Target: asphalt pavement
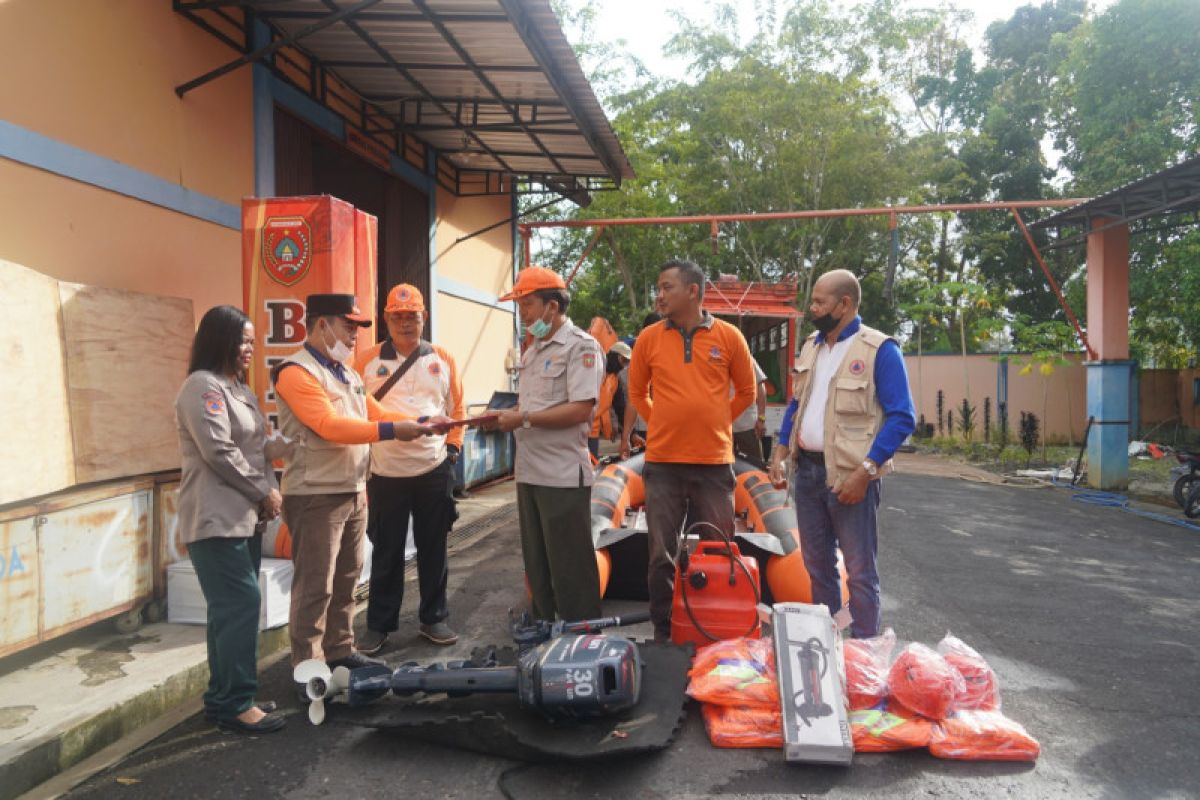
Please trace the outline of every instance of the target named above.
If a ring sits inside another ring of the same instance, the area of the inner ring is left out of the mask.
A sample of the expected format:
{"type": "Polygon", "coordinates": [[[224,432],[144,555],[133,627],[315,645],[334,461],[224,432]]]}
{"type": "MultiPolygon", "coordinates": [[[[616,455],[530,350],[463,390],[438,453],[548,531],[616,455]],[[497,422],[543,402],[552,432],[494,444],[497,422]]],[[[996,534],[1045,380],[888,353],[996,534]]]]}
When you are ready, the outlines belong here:
{"type": "MultiPolygon", "coordinates": [[[[1066,490],[1013,488],[937,477],[895,475],[886,479],[881,514],[881,559],[885,621],[901,639],[934,645],[949,630],[984,654],[999,674],[1004,711],[1040,741],[1043,753],[1036,764],[944,762],[921,752],[856,756],[850,768],[787,764],[778,750],[714,750],[708,742],[695,704],[676,740],[666,752],[598,764],[522,764],[339,723],[336,711],[322,728],[310,727],[293,692],[286,660],[265,671],[260,698],[279,700],[290,717],[284,732],[255,738],[221,733],[196,715],[69,793],[70,798],[415,798],[658,798],[713,797],[1066,798],[1195,797],[1200,781],[1200,750],[1190,736],[1197,730],[1198,645],[1200,534],[1115,510],[1073,502],[1066,490]]],[[[463,636],[453,648],[437,648],[418,637],[408,595],[402,628],[383,655],[392,663],[464,657],[477,643],[505,643],[507,611],[524,599],[516,523],[510,521],[451,559],[451,622],[463,636]]]]}

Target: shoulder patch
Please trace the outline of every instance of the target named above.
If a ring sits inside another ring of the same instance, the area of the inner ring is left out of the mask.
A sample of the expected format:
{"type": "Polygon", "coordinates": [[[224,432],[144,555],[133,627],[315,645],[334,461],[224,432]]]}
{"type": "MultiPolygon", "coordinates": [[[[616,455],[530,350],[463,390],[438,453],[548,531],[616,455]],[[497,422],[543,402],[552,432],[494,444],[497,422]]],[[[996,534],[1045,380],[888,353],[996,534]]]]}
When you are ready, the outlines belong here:
{"type": "Polygon", "coordinates": [[[587,369],[591,369],[595,367],[596,361],[596,355],[592,352],[587,352],[582,354],[582,366],[587,369]]]}
{"type": "Polygon", "coordinates": [[[204,402],[206,412],[211,415],[218,415],[224,413],[225,407],[223,394],[219,391],[215,390],[211,390],[202,394],[202,399],[204,402]]]}
{"type": "Polygon", "coordinates": [[[437,376],[441,374],[442,370],[440,361],[436,359],[431,359],[428,364],[427,368],[429,373],[434,376],[437,376]]]}

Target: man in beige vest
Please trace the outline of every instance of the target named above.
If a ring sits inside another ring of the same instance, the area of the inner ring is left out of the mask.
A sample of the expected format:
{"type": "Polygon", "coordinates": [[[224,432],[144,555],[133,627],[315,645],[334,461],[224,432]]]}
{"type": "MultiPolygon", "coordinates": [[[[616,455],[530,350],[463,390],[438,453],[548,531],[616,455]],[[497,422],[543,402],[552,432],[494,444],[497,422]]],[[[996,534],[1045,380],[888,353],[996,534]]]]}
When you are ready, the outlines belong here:
{"type": "Polygon", "coordinates": [[[406,441],[435,432],[435,426],[449,421],[445,416],[418,422],[400,413],[386,411],[365,392],[361,376],[346,364],[352,355],[359,329],[370,325],[350,294],[316,294],[306,297],[307,340],[304,347],[273,368],[272,378],[278,403],[281,433],[295,446],[292,456],[287,460],[282,483],[283,517],[292,537],[294,570],[289,622],[293,666],[309,659],[324,659],[330,667],[345,666],[353,668],[379,662],[356,653],[352,629],[355,585],[363,567],[362,541],[367,521],[365,491],[371,443],[393,439],[406,441]]]}
{"type": "Polygon", "coordinates": [[[778,486],[784,483],[784,465],[790,455],[794,460],[794,499],[804,561],[812,583],[814,603],[826,604],[832,614],[841,609],[842,601],[836,562],[837,547],[841,548],[849,578],[851,633],[856,638],[877,636],[880,626],[880,589],[877,568],[877,512],[881,496],[880,478],[892,468],[891,459],[897,448],[915,428],[915,414],[901,351],[895,339],[864,325],[857,313],[861,298],[860,282],[847,270],[834,270],[819,277],[812,290],[808,317],[817,331],[808,338],[797,362],[793,401],[787,408],[770,468],[770,477],[778,486]]]}

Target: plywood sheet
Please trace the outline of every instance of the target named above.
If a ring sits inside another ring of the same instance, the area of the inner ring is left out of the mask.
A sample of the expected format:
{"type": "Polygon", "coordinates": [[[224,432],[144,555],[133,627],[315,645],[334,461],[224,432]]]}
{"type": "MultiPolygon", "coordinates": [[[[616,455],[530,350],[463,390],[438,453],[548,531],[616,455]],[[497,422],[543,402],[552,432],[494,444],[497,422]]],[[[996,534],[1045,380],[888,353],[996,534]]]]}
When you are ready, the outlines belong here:
{"type": "Polygon", "coordinates": [[[74,448],[75,477],[77,484],[179,468],[180,460],[174,417],[174,398],[186,374],[189,351],[195,327],[191,300],[61,282],[60,289],[67,390],[74,448]]]}
{"type": "Polygon", "coordinates": [[[0,295],[3,299],[4,313],[0,315],[0,375],[4,375],[4,390],[0,394],[0,420],[4,420],[4,431],[0,438],[0,506],[56,491],[74,484],[75,474],[60,325],[59,281],[11,262],[0,260],[0,295]]]}

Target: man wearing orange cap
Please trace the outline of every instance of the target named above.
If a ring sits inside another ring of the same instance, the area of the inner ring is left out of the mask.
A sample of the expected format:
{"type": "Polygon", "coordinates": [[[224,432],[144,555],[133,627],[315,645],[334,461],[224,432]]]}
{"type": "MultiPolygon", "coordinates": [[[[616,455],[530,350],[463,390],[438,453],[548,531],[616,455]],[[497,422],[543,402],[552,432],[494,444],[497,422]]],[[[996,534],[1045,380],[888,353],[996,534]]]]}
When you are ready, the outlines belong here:
{"type": "Polygon", "coordinates": [[[517,301],[520,328],[533,338],[521,357],[518,407],[502,413],[496,425],[503,431],[514,432],[517,441],[515,471],[523,557],[536,618],[578,620],[600,616],[599,577],[590,529],[590,496],[593,472],[587,448],[588,432],[603,376],[603,353],[595,339],[572,323],[566,315],[571,298],[560,275],[548,269],[531,266],[520,273],[512,291],[499,299],[517,301]]]}
{"type": "MultiPolygon", "coordinates": [[[[390,633],[398,629],[405,582],[405,550],[410,520],[416,549],[420,594],[418,614],[420,634],[437,645],[451,645],[458,639],[447,623],[447,535],[457,515],[453,496],[454,470],[463,442],[463,428],[455,427],[447,434],[438,434],[407,442],[393,441],[371,444],[367,535],[373,545],[366,635],[359,640],[360,651],[371,654],[381,651],[390,633]]],[[[417,418],[445,415],[463,418],[462,387],[454,358],[444,349],[421,338],[426,318],[422,295],[414,285],[400,284],[391,290],[383,313],[390,339],[357,355],[354,368],[361,374],[367,391],[386,409],[417,418]]]]}
{"type": "Polygon", "coordinates": [[[287,461],[282,481],[283,515],[292,537],[294,570],[289,621],[293,666],[310,659],[323,659],[331,666],[361,667],[376,662],[355,651],[352,627],[355,606],[353,592],[362,568],[362,541],[367,521],[365,491],[371,443],[390,439],[411,440],[434,432],[434,426],[450,421],[442,416],[421,425],[406,414],[385,411],[364,389],[360,376],[348,365],[360,328],[372,325],[370,319],[361,313],[350,294],[316,294],[306,297],[306,345],[274,367],[271,374],[278,403],[281,433],[295,446],[287,461]]]}

